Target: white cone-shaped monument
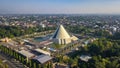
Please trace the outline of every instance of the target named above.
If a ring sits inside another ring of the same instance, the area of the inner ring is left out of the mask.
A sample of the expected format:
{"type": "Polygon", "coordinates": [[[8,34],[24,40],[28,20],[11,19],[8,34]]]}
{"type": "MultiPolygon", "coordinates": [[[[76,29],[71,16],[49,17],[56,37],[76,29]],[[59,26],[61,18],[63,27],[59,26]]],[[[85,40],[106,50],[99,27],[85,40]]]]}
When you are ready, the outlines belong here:
{"type": "Polygon", "coordinates": [[[78,38],[72,35],[71,37],[68,32],[67,32],[63,26],[64,25],[59,25],[59,26],[55,32],[52,37],[52,39],[54,43],[63,44],[67,44],[72,42],[73,41],[78,40],[78,38]]]}

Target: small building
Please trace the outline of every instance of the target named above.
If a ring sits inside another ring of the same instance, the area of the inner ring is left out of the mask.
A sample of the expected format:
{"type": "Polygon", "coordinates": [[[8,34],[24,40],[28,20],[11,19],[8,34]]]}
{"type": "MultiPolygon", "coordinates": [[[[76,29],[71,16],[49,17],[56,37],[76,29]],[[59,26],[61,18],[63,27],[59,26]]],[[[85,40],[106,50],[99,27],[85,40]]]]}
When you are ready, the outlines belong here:
{"type": "Polygon", "coordinates": [[[91,56],[85,55],[81,55],[80,58],[80,60],[87,62],[88,62],[88,60],[92,58],[91,56]]]}
{"type": "Polygon", "coordinates": [[[34,50],[43,54],[48,55],[50,56],[50,52],[45,51],[41,49],[36,49],[34,50]]]}
{"type": "Polygon", "coordinates": [[[47,55],[40,55],[35,57],[32,59],[38,63],[43,64],[44,64],[52,60],[52,57],[51,57],[47,55]]]}
{"type": "MultiPolygon", "coordinates": [[[[25,50],[22,50],[17,52],[24,58],[25,61],[26,59],[25,63],[27,63],[34,57],[36,56],[34,54],[30,52],[25,50]]],[[[22,60],[22,62],[23,62],[23,61],[22,60]]]]}
{"type": "Polygon", "coordinates": [[[25,50],[22,50],[17,52],[19,53],[25,57],[27,58],[27,60],[32,58],[36,56],[34,54],[30,52],[25,50]]]}
{"type": "Polygon", "coordinates": [[[10,39],[6,37],[7,38],[0,39],[1,42],[8,42],[12,40],[10,39]]]}

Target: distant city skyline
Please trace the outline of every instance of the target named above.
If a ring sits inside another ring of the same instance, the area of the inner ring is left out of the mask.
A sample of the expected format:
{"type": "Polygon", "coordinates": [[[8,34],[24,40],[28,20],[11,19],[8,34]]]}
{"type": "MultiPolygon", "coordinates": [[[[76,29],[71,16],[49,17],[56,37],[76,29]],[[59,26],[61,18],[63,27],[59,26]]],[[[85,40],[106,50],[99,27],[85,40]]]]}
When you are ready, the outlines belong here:
{"type": "Polygon", "coordinates": [[[120,14],[120,0],[0,0],[0,14],[120,14]]]}

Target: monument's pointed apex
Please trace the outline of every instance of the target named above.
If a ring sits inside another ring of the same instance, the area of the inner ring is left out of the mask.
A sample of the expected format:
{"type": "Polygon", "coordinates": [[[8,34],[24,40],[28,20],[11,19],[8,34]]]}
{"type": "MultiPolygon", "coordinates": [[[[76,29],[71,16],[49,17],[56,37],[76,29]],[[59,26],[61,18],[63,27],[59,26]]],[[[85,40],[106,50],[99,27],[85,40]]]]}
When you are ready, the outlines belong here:
{"type": "Polygon", "coordinates": [[[70,36],[67,32],[63,26],[64,25],[59,25],[59,26],[55,32],[53,36],[53,38],[60,39],[70,38],[70,36]]]}

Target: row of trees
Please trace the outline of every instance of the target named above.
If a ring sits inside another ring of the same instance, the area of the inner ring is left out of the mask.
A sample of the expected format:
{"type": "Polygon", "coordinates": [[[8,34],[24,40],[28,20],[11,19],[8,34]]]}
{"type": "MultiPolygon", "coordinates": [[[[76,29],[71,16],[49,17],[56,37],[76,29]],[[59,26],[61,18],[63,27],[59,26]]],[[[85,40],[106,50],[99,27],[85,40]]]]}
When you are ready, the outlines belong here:
{"type": "Polygon", "coordinates": [[[11,49],[12,48],[8,48],[4,46],[0,45],[0,49],[3,54],[4,52],[4,54],[9,56],[19,61],[25,65],[31,68],[52,68],[52,66],[51,62],[49,62],[45,64],[41,64],[34,60],[35,59],[30,59],[24,56],[16,51],[11,49]]]}
{"type": "Polygon", "coordinates": [[[35,32],[39,32],[51,30],[55,30],[55,27],[49,27],[43,28],[40,26],[36,27],[24,28],[17,26],[0,26],[0,38],[10,37],[10,38],[18,36],[26,35],[27,34],[31,34],[35,32]]]}

